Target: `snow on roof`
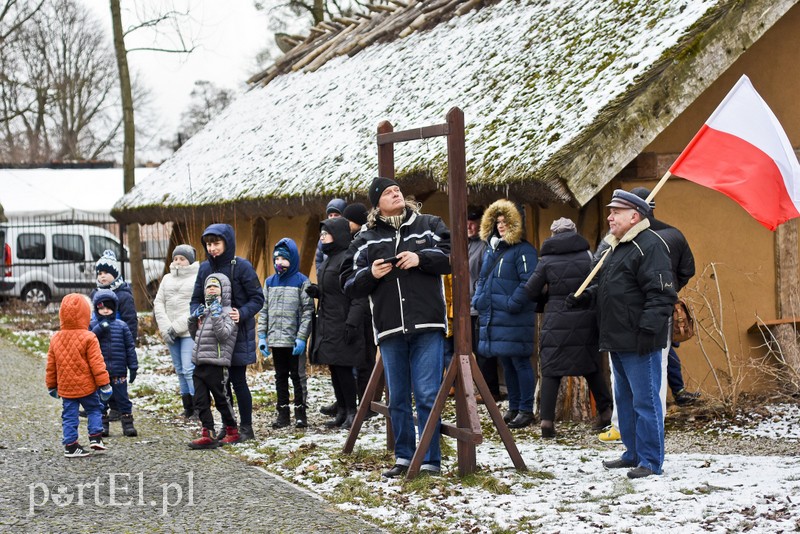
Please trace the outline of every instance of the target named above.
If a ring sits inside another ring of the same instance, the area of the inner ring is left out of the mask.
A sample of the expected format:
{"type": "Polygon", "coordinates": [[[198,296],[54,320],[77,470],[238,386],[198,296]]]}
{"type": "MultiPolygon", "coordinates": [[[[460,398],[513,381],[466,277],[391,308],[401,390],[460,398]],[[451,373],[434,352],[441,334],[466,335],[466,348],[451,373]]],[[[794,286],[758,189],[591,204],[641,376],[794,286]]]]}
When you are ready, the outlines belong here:
{"type": "MultiPolygon", "coordinates": [[[[469,185],[474,189],[490,186],[503,188],[516,182],[539,182],[541,200],[571,201],[573,194],[557,175],[542,176],[542,167],[591,125],[610,104],[625,97],[659,60],[676,51],[699,21],[729,0],[646,0],[618,2],[603,0],[564,0],[557,2],[504,0],[447,20],[430,30],[368,47],[353,57],[338,56],[312,72],[297,71],[275,77],[265,87],[256,87],[244,94],[115,205],[114,212],[130,218],[128,211],[278,200],[301,201],[363,192],[377,171],[375,135],[378,122],[388,120],[399,130],[442,123],[449,108],[459,106],[465,113],[469,185]]],[[[447,150],[442,139],[395,145],[395,165],[399,177],[417,175],[444,177],[447,150]]]]}
{"type": "MultiPolygon", "coordinates": [[[[104,168],[100,169],[0,169],[0,203],[3,207],[7,217],[42,215],[78,211],[109,214],[114,203],[123,196],[123,170],[119,168],[104,168]]],[[[135,169],[135,177],[137,181],[143,180],[155,169],[147,168],[135,169]]]]}

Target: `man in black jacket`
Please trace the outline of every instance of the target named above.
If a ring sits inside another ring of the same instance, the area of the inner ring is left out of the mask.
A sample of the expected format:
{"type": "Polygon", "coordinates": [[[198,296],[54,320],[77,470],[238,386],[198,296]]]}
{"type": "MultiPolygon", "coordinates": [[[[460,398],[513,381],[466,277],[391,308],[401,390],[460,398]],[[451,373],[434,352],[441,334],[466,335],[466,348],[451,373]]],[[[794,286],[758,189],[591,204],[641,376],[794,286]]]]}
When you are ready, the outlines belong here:
{"type": "MultiPolygon", "coordinates": [[[[652,212],[655,208],[655,201],[650,201],[651,213],[648,217],[652,229],[664,239],[667,244],[673,272],[673,278],[676,284],[676,293],[681,290],[695,274],[695,266],[693,254],[685,237],[680,230],[666,223],[655,218],[652,212]]],[[[677,405],[682,406],[694,403],[700,396],[699,392],[686,391],[681,368],[681,362],[675,350],[676,345],[670,342],[667,357],[666,381],[677,405]]],[[[630,191],[645,200],[651,194],[649,189],[642,187],[637,187],[630,191]]],[[[662,394],[666,396],[666,390],[662,394]]]]}
{"type": "MultiPolygon", "coordinates": [[[[346,295],[352,298],[369,297],[373,315],[373,328],[383,362],[390,396],[389,409],[395,437],[395,465],[382,475],[396,478],[407,471],[416,448],[411,396],[413,391],[417,412],[418,429],[421,434],[428,419],[442,379],[444,341],[447,325],[444,291],[441,275],[450,273],[450,231],[439,217],[420,214],[417,205],[404,199],[396,181],[379,177],[372,181],[368,195],[374,208],[369,214],[367,224],[352,243],[342,264],[341,277],[346,295]]],[[[422,471],[438,473],[440,469],[439,424],[421,466],[422,471]]]]}
{"type": "Polygon", "coordinates": [[[665,243],[649,226],[650,207],[644,200],[629,192],[619,189],[614,191],[609,207],[610,245],[597,281],[578,297],[571,293],[566,300],[567,306],[588,307],[595,303],[600,333],[599,350],[610,352],[615,382],[615,395],[623,444],[626,448],[620,459],[603,462],[606,468],[629,468],[628,477],[638,478],[661,473],[664,456],[664,421],[659,394],[662,373],[661,352],[669,341],[668,324],[676,297],[670,261],[665,243]]]}

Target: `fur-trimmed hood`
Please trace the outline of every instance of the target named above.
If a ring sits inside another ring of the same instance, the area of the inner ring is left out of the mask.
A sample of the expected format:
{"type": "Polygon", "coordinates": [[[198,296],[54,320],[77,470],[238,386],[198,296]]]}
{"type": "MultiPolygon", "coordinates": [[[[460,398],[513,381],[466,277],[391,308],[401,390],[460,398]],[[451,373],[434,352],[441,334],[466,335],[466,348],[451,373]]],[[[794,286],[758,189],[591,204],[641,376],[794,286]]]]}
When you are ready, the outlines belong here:
{"type": "MultiPolygon", "coordinates": [[[[367,222],[366,224],[367,228],[374,228],[380,214],[380,211],[378,207],[374,207],[368,212],[367,217],[367,222]]],[[[421,208],[421,204],[417,202],[409,200],[406,200],[406,220],[410,213],[411,212],[415,212],[419,213],[421,208]]]]}
{"type": "Polygon", "coordinates": [[[500,199],[491,204],[485,211],[481,220],[480,235],[482,240],[487,241],[494,235],[498,235],[496,228],[496,221],[499,215],[503,215],[506,221],[507,231],[503,240],[510,245],[514,245],[521,242],[523,237],[522,216],[514,203],[506,199],[500,199]]]}

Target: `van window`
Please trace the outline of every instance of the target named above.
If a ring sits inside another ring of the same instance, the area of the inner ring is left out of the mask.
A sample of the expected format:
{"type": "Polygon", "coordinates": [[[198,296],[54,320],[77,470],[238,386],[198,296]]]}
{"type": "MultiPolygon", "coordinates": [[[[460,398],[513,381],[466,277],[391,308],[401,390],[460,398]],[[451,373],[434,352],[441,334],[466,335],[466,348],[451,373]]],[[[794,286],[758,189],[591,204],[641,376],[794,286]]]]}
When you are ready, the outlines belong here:
{"type": "Polygon", "coordinates": [[[115,257],[119,260],[122,256],[119,243],[117,241],[106,236],[89,235],[90,248],[90,252],[94,261],[97,261],[102,255],[103,251],[107,250],[111,250],[115,253],[115,257]]]}
{"type": "Polygon", "coordinates": [[[53,234],[53,260],[58,261],[85,261],[85,253],[84,242],[82,236],[74,234],[53,234]]]}
{"type": "Polygon", "coordinates": [[[21,260],[41,260],[45,259],[45,253],[46,243],[44,234],[34,233],[20,233],[17,239],[17,258],[21,260]]]}

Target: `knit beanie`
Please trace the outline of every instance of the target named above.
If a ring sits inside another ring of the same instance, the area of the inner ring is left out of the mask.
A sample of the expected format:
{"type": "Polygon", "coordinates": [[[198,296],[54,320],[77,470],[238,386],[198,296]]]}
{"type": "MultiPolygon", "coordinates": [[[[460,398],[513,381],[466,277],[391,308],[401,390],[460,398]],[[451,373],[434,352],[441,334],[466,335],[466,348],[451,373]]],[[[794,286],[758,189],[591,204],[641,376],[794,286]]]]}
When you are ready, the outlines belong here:
{"type": "Polygon", "coordinates": [[[563,217],[556,220],[551,224],[550,229],[553,235],[568,232],[576,232],[576,225],[572,220],[568,218],[563,217]]]}
{"type": "Polygon", "coordinates": [[[221,283],[220,279],[212,275],[207,278],[205,284],[205,288],[210,288],[208,287],[215,286],[221,288],[221,283]]]}
{"type": "Polygon", "coordinates": [[[393,179],[382,177],[376,177],[370,186],[368,194],[369,199],[373,207],[377,207],[382,194],[385,189],[391,186],[399,186],[399,184],[393,179]]]}
{"type": "Polygon", "coordinates": [[[176,255],[180,255],[184,257],[188,260],[190,264],[194,263],[196,259],[196,253],[195,249],[191,245],[185,244],[180,244],[174,248],[172,256],[174,260],[176,255]]]}
{"type": "Polygon", "coordinates": [[[101,300],[96,303],[95,309],[98,310],[104,308],[110,309],[112,312],[116,312],[117,302],[112,299],[104,299],[106,300],[101,300]]]}
{"type": "Polygon", "coordinates": [[[347,206],[342,213],[343,217],[349,221],[362,226],[366,224],[368,211],[365,205],[361,203],[354,203],[347,206]]]}
{"type": "Polygon", "coordinates": [[[115,280],[120,274],[120,265],[116,258],[115,253],[111,250],[104,250],[100,258],[97,260],[95,268],[96,274],[98,274],[102,271],[106,272],[114,276],[115,280]]]}
{"type": "Polygon", "coordinates": [[[292,259],[291,258],[289,250],[287,247],[280,245],[282,246],[277,246],[274,250],[273,254],[273,258],[280,256],[288,260],[292,259]]]}
{"type": "Polygon", "coordinates": [[[326,216],[332,213],[336,213],[342,215],[347,205],[345,200],[337,198],[333,198],[327,205],[326,210],[326,216]]]}

